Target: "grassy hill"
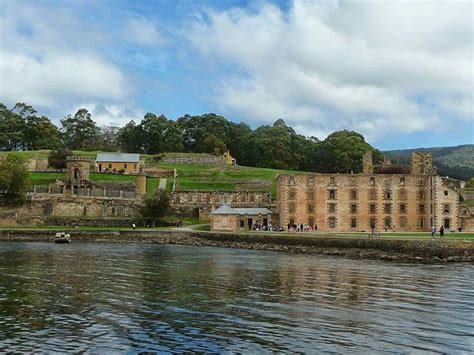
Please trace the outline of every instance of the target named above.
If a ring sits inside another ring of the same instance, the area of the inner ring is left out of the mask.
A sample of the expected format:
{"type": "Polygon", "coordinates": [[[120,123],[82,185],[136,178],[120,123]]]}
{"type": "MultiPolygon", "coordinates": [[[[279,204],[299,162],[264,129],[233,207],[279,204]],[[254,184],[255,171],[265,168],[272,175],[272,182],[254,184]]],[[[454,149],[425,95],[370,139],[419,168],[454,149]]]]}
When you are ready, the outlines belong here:
{"type": "Polygon", "coordinates": [[[411,153],[416,151],[423,152],[431,152],[433,155],[434,164],[438,169],[438,173],[443,176],[448,176],[463,180],[468,180],[472,177],[474,177],[474,144],[469,144],[450,147],[444,147],[422,148],[399,150],[394,150],[382,152],[388,156],[395,162],[398,158],[401,163],[409,163],[410,159],[411,153]]]}

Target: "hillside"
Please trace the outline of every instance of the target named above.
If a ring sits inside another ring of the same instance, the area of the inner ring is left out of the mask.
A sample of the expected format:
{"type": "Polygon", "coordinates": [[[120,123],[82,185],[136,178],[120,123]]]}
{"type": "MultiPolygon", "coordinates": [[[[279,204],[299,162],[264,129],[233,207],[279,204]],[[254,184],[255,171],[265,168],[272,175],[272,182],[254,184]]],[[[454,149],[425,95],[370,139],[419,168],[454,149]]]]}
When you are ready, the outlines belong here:
{"type": "Polygon", "coordinates": [[[434,164],[438,169],[438,173],[443,176],[447,176],[458,179],[467,180],[474,176],[474,144],[462,145],[450,147],[443,147],[421,148],[398,150],[384,151],[382,153],[388,156],[393,161],[397,161],[398,158],[401,163],[409,163],[410,159],[411,153],[416,151],[423,152],[431,152],[433,155],[434,164]]]}

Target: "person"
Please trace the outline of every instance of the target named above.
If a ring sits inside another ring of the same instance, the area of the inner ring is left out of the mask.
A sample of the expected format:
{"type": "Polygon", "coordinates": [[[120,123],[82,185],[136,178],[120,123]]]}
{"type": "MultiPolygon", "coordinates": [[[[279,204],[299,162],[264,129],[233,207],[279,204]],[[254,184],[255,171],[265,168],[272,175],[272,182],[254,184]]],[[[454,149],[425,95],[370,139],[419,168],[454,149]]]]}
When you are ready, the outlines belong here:
{"type": "Polygon", "coordinates": [[[434,238],[436,231],[436,229],[434,225],[432,225],[431,228],[431,237],[434,238]]]}
{"type": "Polygon", "coordinates": [[[135,230],[136,228],[136,227],[135,223],[132,223],[132,229],[135,230]]]}
{"type": "Polygon", "coordinates": [[[288,223],[287,226],[287,230],[289,233],[290,229],[290,223],[288,223]]]}
{"type": "Polygon", "coordinates": [[[443,238],[444,236],[444,225],[441,225],[440,230],[440,238],[443,238]]]}
{"type": "Polygon", "coordinates": [[[373,224],[371,224],[371,237],[374,238],[375,236],[375,225],[373,224]]]}

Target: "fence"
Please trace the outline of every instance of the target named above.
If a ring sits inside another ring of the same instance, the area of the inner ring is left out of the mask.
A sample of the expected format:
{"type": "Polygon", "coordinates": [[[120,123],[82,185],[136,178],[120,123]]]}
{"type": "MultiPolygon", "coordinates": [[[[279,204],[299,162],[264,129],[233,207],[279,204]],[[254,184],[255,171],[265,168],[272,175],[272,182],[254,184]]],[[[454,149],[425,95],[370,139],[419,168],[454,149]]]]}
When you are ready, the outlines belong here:
{"type": "Polygon", "coordinates": [[[69,192],[73,192],[68,195],[81,197],[102,198],[134,199],[138,197],[137,191],[112,190],[94,188],[90,189],[86,188],[77,188],[70,190],[66,190],[64,186],[54,186],[36,185],[28,190],[28,195],[65,195],[69,192]]]}

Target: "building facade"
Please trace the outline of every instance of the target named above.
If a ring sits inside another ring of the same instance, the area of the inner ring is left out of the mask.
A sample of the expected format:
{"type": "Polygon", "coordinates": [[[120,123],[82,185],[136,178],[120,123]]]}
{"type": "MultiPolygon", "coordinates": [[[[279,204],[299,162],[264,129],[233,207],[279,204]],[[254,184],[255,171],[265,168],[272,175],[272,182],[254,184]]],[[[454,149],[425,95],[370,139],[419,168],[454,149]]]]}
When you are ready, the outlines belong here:
{"type": "Polygon", "coordinates": [[[235,208],[225,204],[210,213],[211,225],[211,230],[216,231],[245,231],[252,230],[255,225],[267,226],[270,222],[272,212],[266,208],[235,208]]]}
{"type": "Polygon", "coordinates": [[[127,174],[138,173],[142,165],[143,165],[140,160],[140,154],[120,153],[98,153],[96,159],[96,166],[98,172],[105,172],[109,173],[122,172],[127,174]]]}
{"type": "Polygon", "coordinates": [[[284,174],[277,177],[277,210],[279,214],[280,222],[283,226],[303,223],[310,227],[322,231],[352,231],[356,232],[387,229],[397,231],[428,231],[433,224],[437,229],[443,224],[447,230],[457,230],[459,226],[459,196],[457,190],[459,181],[438,176],[433,168],[431,154],[413,153],[411,166],[385,164],[380,166],[373,166],[371,152],[364,157],[362,174],[317,174],[295,175],[284,174]]]}

